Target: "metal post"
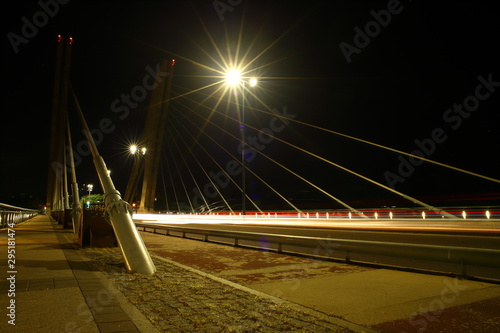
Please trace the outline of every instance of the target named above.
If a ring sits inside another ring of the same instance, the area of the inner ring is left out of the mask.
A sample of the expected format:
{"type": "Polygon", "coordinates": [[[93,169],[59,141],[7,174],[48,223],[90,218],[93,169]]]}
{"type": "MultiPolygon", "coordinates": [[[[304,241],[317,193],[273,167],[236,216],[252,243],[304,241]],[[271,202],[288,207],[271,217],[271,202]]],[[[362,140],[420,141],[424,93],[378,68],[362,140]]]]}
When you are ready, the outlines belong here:
{"type": "Polygon", "coordinates": [[[63,157],[63,193],[63,211],[70,208],[69,203],[68,188],[67,177],[66,156],[64,148],[65,145],[64,134],[65,123],[67,122],[67,111],[68,89],[70,74],[70,70],[72,46],[73,37],[68,37],[65,42],[65,56],[63,72],[60,95],[60,115],[61,113],[60,125],[59,125],[62,144],[61,150],[63,157]]]}
{"type": "Polygon", "coordinates": [[[164,79],[158,75],[156,79],[159,84],[152,92],[151,99],[146,118],[144,130],[142,134],[141,142],[147,147],[148,153],[144,157],[144,171],[139,211],[142,212],[154,211],[154,207],[161,153],[165,134],[165,124],[167,120],[167,115],[173,76],[173,71],[175,60],[170,61],[164,60],[160,67],[162,73],[167,72],[168,78],[164,79]]]}
{"type": "Polygon", "coordinates": [[[72,187],[73,200],[72,205],[72,214],[71,212],[73,223],[73,232],[78,233],[80,229],[81,215],[81,208],[78,187],[75,170],[71,135],[69,123],[69,119],[67,116],[67,125],[68,147],[69,159],[71,171],[72,187]]]}
{"type": "MultiPolygon", "coordinates": [[[[62,178],[64,177],[64,172],[61,171],[61,175],[59,177],[60,186],[59,187],[60,191],[59,204],[59,208],[58,212],[59,216],[58,224],[64,224],[64,208],[65,210],[64,203],[64,182],[62,178]]],[[[65,168],[65,166],[62,167],[65,168]]]]}
{"type": "MultiPolygon", "coordinates": [[[[70,209],[69,200],[68,188],[67,173],[67,167],[66,154],[63,148],[63,183],[64,195],[63,194],[64,200],[64,210],[70,209]]],[[[63,140],[63,147],[64,147],[65,140],[63,140]]]]}
{"type": "Polygon", "coordinates": [[[116,190],[103,159],[99,154],[96,146],[84,117],[73,89],[71,89],[75,104],[94,159],[94,164],[100,180],[104,193],[104,200],[106,208],[105,213],[105,217],[112,225],[122,253],[126,267],[129,271],[133,271],[147,275],[152,275],[157,270],[132,219],[132,210],[129,204],[122,199],[120,193],[116,190]]]}
{"type": "Polygon", "coordinates": [[[245,145],[246,143],[245,136],[245,83],[243,80],[242,101],[242,117],[241,115],[242,121],[241,129],[242,141],[242,151],[241,156],[242,162],[241,160],[242,166],[242,216],[246,215],[246,175],[245,171],[246,167],[245,154],[245,145]]]}
{"type": "Polygon", "coordinates": [[[53,163],[57,161],[58,133],[59,110],[60,87],[62,68],[62,59],[64,43],[60,37],[57,45],[55,75],[54,78],[54,86],[53,107],[51,121],[51,137],[49,155],[49,163],[48,176],[47,191],[46,204],[50,210],[55,211],[55,207],[57,200],[56,192],[57,194],[57,179],[55,170],[53,168],[53,163]]]}

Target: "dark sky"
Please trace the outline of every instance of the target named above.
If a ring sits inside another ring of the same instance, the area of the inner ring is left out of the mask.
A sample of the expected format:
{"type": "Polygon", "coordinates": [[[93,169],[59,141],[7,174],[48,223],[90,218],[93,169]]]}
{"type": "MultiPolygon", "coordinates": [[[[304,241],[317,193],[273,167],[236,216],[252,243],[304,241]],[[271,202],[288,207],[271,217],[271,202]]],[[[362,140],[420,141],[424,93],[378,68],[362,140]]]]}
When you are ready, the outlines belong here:
{"type": "MultiPolygon", "coordinates": [[[[127,144],[140,138],[148,101],[140,103],[125,118],[113,111],[112,102],[141,84],[145,75],[164,59],[176,58],[172,97],[178,96],[219,80],[210,76],[221,75],[200,65],[220,70],[221,56],[234,58],[239,44],[240,54],[256,60],[249,67],[251,74],[262,78],[252,94],[247,94],[246,112],[247,136],[258,135],[251,127],[259,129],[269,128],[274,117],[259,110],[284,110],[298,121],[335,131],[407,152],[421,150],[427,158],[494,178],[499,179],[500,103],[500,75],[498,37],[500,26],[498,6],[468,1],[330,1],[233,1],[234,7],[224,0],[227,11],[215,10],[214,1],[74,1],[49,7],[50,15],[41,14],[42,9],[36,1],[10,2],[4,7],[2,65],[3,78],[0,199],[14,204],[22,193],[44,202],[47,181],[50,128],[57,33],[74,38],[70,79],[91,128],[97,128],[104,117],[112,121],[115,130],[104,136],[98,148],[106,161],[118,189],[124,192],[133,162],[126,154],[127,144]],[[13,45],[12,36],[32,33],[21,44],[13,45]],[[22,26],[40,19],[36,33],[22,26]],[[459,113],[457,108],[464,103],[468,103],[459,113]]],[[[499,184],[426,163],[406,170],[400,165],[409,158],[290,121],[276,133],[276,137],[384,184],[409,195],[434,201],[451,196],[474,198],[483,193],[498,193],[474,204],[498,205],[499,184]]],[[[223,167],[232,159],[223,149],[238,157],[238,141],[211,124],[204,125],[207,118],[233,135],[239,136],[239,125],[223,115],[238,117],[233,97],[222,96],[215,86],[173,100],[170,105],[163,176],[168,197],[173,201],[174,191],[184,204],[194,197],[192,173],[201,188],[208,183],[195,158],[204,166],[205,172],[220,172],[205,150],[223,167]],[[219,97],[223,97],[215,113],[211,111],[219,97]]],[[[265,144],[262,152],[338,198],[354,205],[369,205],[379,198],[388,205],[397,202],[397,196],[274,139],[265,144]]],[[[287,198],[304,207],[309,203],[316,208],[336,207],[328,198],[258,154],[248,165],[252,170],[287,198]]],[[[281,200],[256,177],[248,174],[250,196],[267,208],[281,207],[281,200]]],[[[99,183],[90,158],[86,155],[78,164],[76,172],[80,184],[99,183]]],[[[76,115],[70,105],[74,145],[84,140],[76,115]]],[[[239,202],[240,194],[229,184],[223,191],[232,202],[239,202]]],[[[164,195],[160,178],[159,196],[164,195]]]]}

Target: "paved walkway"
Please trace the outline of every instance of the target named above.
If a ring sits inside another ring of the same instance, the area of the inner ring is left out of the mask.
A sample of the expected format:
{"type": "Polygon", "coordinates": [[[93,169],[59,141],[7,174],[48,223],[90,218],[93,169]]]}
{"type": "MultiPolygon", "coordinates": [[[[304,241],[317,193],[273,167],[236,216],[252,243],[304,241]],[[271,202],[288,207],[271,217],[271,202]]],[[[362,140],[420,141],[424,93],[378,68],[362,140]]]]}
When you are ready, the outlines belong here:
{"type": "Polygon", "coordinates": [[[0,324],[0,332],[80,332],[85,333],[102,332],[158,332],[139,311],[129,304],[121,294],[111,286],[101,273],[92,268],[87,259],[81,257],[74,249],[68,237],[71,232],[63,229],[46,215],[40,215],[28,221],[16,225],[14,237],[9,237],[7,228],[0,231],[0,308],[2,313],[0,324]],[[15,250],[15,266],[8,267],[7,252],[9,242],[15,250]]]}

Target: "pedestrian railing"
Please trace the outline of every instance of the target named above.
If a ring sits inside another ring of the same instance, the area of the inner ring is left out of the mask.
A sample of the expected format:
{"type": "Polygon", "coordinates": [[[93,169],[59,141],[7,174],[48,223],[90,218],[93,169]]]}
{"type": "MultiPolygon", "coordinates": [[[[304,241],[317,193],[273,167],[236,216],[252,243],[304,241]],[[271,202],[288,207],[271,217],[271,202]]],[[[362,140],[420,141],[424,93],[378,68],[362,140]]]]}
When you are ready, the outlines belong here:
{"type": "Polygon", "coordinates": [[[27,220],[37,215],[38,211],[30,209],[23,208],[0,203],[0,228],[12,227],[16,224],[27,220]]]}

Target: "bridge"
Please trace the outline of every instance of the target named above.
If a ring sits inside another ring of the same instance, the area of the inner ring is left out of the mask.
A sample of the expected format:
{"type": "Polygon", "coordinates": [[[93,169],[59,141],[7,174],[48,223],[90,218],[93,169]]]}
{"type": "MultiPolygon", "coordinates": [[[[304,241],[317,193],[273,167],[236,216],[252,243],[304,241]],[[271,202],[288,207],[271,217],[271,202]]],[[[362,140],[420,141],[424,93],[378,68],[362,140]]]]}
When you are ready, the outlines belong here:
{"type": "MultiPolygon", "coordinates": [[[[46,205],[49,214],[66,227],[71,227],[81,240],[86,237],[98,238],[98,222],[92,228],[82,214],[74,151],[86,146],[93,159],[103,192],[103,211],[121,248],[128,270],[153,275],[155,268],[134,223],[141,219],[161,221],[166,217],[165,223],[186,223],[195,225],[201,223],[234,224],[298,226],[308,227],[314,219],[326,227],[344,225],[373,226],[373,221],[379,221],[378,227],[387,231],[411,224],[416,228],[424,226],[428,230],[437,227],[448,232],[457,230],[474,232],[496,230],[491,224],[500,221],[499,193],[495,192],[464,193],[436,196],[423,196],[397,190],[395,185],[407,178],[423,163],[441,176],[448,174],[466,184],[482,184],[484,188],[492,189],[500,183],[496,178],[431,159],[429,150],[434,150],[444,134],[435,133],[434,137],[416,141],[419,148],[411,153],[301,120],[285,106],[280,111],[258,96],[259,85],[266,83],[238,68],[228,68],[210,84],[193,91],[173,91],[175,59],[165,59],[142,80],[155,83],[135,90],[150,94],[149,104],[144,110],[142,135],[138,141],[129,146],[133,164],[124,174],[129,176],[124,198],[117,189],[102,154],[103,134],[111,128],[109,121],[102,118],[99,129],[90,128],[78,97],[78,89],[70,83],[71,56],[74,39],[68,36],[57,36],[56,60],[46,205]],[[335,160],[335,156],[314,147],[322,145],[321,141],[339,139],[359,145],[361,151],[370,150],[398,156],[398,173],[385,171],[385,182],[359,171],[360,167],[335,160]],[[297,138],[286,133],[299,129],[318,140],[302,146],[297,138]],[[178,112],[179,104],[190,103],[197,93],[205,99],[188,112],[178,112]],[[71,132],[80,132],[72,118],[79,121],[85,139],[74,146],[71,132]],[[166,215],[140,215],[163,211],[166,215]],[[248,114],[260,119],[261,127],[248,114]],[[357,193],[361,197],[353,198],[351,193],[357,193]]],[[[89,198],[93,187],[89,185],[89,198]]]]}
{"type": "MultiPolygon", "coordinates": [[[[412,326],[419,313],[408,313],[400,303],[415,304],[426,300],[403,297],[404,301],[383,297],[386,303],[370,310],[357,303],[358,313],[351,313],[336,321],[320,315],[340,313],[329,293],[317,293],[316,289],[330,290],[333,280],[350,290],[358,290],[337,274],[325,274],[324,269],[334,272],[353,269],[375,269],[377,274],[348,275],[358,285],[376,285],[373,280],[382,279],[397,296],[405,294],[404,288],[416,288],[420,284],[431,285],[438,290],[430,295],[432,306],[439,305],[439,311],[455,312],[459,305],[450,299],[450,280],[446,280],[446,290],[441,285],[443,280],[431,280],[431,276],[466,279],[471,282],[462,288],[472,290],[463,302],[468,309],[479,304],[490,308],[496,304],[500,271],[500,210],[498,193],[491,190],[500,183],[498,179],[431,159],[420,151],[407,152],[300,120],[285,107],[281,110],[268,106],[253,90],[259,82],[232,70],[217,81],[221,87],[212,94],[203,94],[205,103],[197,104],[188,113],[178,112],[176,102],[190,103],[193,92],[175,93],[173,67],[181,65],[172,59],[161,61],[148,107],[144,109],[144,126],[139,140],[126,147],[130,154],[127,184],[123,198],[112,180],[117,173],[108,169],[101,152],[106,144],[87,123],[86,113],[78,98],[78,89],[69,83],[64,63],[60,64],[60,79],[56,86],[60,101],[54,103],[47,203],[49,214],[67,229],[72,228],[80,246],[99,248],[100,240],[114,236],[120,251],[107,260],[116,260],[118,255],[129,272],[162,277],[165,272],[164,262],[190,272],[261,297],[271,296],[274,302],[285,302],[328,322],[357,332],[383,329],[388,322],[412,326]],[[385,182],[361,171],[359,167],[341,164],[330,154],[309,144],[303,145],[285,130],[292,131],[294,125],[302,127],[322,138],[337,137],[399,158],[398,174],[386,172],[385,182]],[[424,163],[426,168],[436,168],[440,176],[450,174],[452,179],[486,185],[487,191],[476,193],[459,192],[455,195],[421,195],[396,190],[395,181],[410,176],[412,170],[424,163]],[[74,164],[70,110],[80,122],[102,187],[103,203],[80,206],[76,168],[74,164]],[[284,286],[293,274],[277,263],[282,259],[266,256],[256,267],[234,271],[229,268],[240,265],[225,266],[232,256],[245,259],[248,266],[256,251],[289,257],[294,271],[309,267],[291,290],[284,286]],[[268,122],[259,127],[247,114],[259,115],[268,122]],[[376,319],[366,320],[365,311],[377,313],[376,319]],[[384,307],[390,304],[392,314],[386,317],[384,307]],[[237,112],[221,112],[221,104],[237,112]],[[297,264],[304,257],[314,262],[297,264]],[[269,281],[283,275],[279,284],[269,281]],[[227,267],[222,273],[212,267],[227,267]],[[403,279],[403,289],[394,287],[403,279]],[[68,183],[72,183],[72,197],[68,190],[68,183]],[[213,250],[226,255],[213,256],[213,250]],[[324,268],[317,262],[329,262],[324,268]],[[246,281],[243,286],[232,281],[246,281]]],[[[437,312],[418,310],[430,317],[418,322],[424,328],[433,323],[437,312]]],[[[177,299],[174,304],[197,317],[196,310],[177,299]]],[[[70,60],[71,42],[57,46],[68,53],[65,62],[70,60]]],[[[430,148],[430,140],[420,142],[422,151],[430,148]]],[[[364,303],[377,302],[365,298],[364,303]]],[[[147,300],[140,304],[145,309],[147,300]]]]}

